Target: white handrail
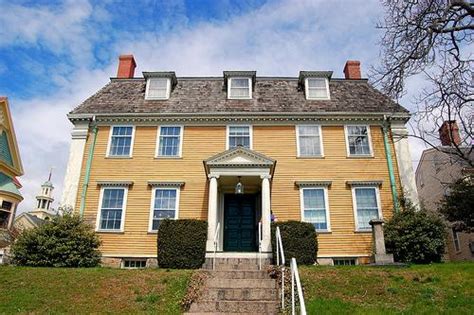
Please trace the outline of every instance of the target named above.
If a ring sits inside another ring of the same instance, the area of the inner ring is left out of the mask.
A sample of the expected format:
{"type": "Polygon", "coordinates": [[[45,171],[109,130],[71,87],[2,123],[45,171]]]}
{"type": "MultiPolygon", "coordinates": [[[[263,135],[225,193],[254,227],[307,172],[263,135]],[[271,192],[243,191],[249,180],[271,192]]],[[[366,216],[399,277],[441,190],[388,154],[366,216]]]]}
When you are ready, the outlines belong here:
{"type": "Polygon", "coordinates": [[[281,266],[281,273],[282,277],[281,282],[281,306],[283,310],[284,308],[284,285],[285,265],[285,258],[281,235],[279,227],[277,225],[275,234],[276,240],[276,248],[277,262],[277,266],[281,266]],[[281,265],[280,262],[280,256],[281,258],[281,265]]]}
{"type": "Polygon", "coordinates": [[[296,260],[295,258],[292,258],[290,264],[292,283],[292,314],[294,315],[295,313],[295,281],[296,283],[298,297],[300,308],[300,314],[302,315],[306,315],[306,311],[304,298],[301,284],[297,265],[296,260]]]}
{"type": "Polygon", "coordinates": [[[216,255],[219,239],[220,222],[218,222],[216,228],[214,235],[213,241],[214,247],[214,251],[213,266],[213,270],[215,270],[215,265],[216,255]]]}
{"type": "Polygon", "coordinates": [[[259,270],[261,270],[262,264],[261,260],[262,246],[262,224],[260,221],[258,224],[258,240],[259,258],[259,270]]]}

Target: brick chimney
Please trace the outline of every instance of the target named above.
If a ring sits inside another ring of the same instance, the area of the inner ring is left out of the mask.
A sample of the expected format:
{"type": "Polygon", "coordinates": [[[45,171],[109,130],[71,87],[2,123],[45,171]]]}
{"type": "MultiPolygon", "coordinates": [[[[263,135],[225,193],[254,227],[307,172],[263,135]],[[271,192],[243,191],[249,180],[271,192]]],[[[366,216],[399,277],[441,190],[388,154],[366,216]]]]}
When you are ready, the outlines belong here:
{"type": "Polygon", "coordinates": [[[345,65],[344,69],[345,79],[361,79],[360,62],[361,61],[353,60],[348,60],[345,65]]]}
{"type": "Polygon", "coordinates": [[[117,78],[133,78],[134,76],[134,72],[136,67],[136,63],[134,58],[133,55],[120,55],[119,58],[119,63],[117,75],[117,78]]]}
{"type": "Polygon", "coordinates": [[[444,121],[442,125],[439,129],[439,135],[441,142],[442,146],[452,146],[453,144],[460,145],[461,141],[460,135],[459,132],[459,128],[455,120],[451,120],[449,121],[444,121]]]}

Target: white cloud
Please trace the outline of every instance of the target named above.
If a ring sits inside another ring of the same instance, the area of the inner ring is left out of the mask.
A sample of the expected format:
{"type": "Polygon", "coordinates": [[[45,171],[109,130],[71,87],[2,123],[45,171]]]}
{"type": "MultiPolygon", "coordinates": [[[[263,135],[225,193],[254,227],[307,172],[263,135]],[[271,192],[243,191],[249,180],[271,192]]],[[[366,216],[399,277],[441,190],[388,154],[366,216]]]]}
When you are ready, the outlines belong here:
{"type": "MultiPolygon", "coordinates": [[[[240,69],[257,70],[259,75],[285,75],[296,76],[300,70],[334,70],[334,77],[342,77],[342,70],[346,59],[360,59],[364,70],[368,70],[370,63],[377,59],[379,48],[376,44],[377,34],[374,28],[374,18],[382,13],[378,2],[356,1],[351,4],[349,10],[346,1],[284,1],[267,4],[254,11],[223,21],[212,21],[190,26],[181,5],[175,12],[172,6],[168,8],[177,24],[172,26],[172,31],[158,34],[150,30],[141,34],[123,32],[110,49],[117,55],[121,53],[133,53],[138,63],[137,71],[174,70],[179,75],[221,75],[223,70],[240,69]]],[[[20,207],[23,211],[31,209],[40,184],[45,180],[50,167],[55,166],[53,180],[56,186],[55,197],[59,201],[68,154],[71,125],[66,118],[66,113],[105,84],[110,76],[115,76],[117,60],[112,60],[105,69],[95,70],[91,63],[83,64],[82,59],[93,58],[90,53],[96,35],[92,33],[81,38],[87,28],[87,20],[92,14],[104,19],[111,18],[106,11],[94,12],[87,1],[69,2],[63,6],[63,11],[40,7],[26,9],[18,6],[10,6],[16,17],[0,18],[0,25],[7,25],[8,29],[0,32],[0,46],[12,41],[34,43],[44,40],[54,49],[70,51],[76,56],[74,73],[66,78],[55,72],[62,87],[53,95],[11,103],[26,174],[22,178],[25,200],[20,207]]]]}

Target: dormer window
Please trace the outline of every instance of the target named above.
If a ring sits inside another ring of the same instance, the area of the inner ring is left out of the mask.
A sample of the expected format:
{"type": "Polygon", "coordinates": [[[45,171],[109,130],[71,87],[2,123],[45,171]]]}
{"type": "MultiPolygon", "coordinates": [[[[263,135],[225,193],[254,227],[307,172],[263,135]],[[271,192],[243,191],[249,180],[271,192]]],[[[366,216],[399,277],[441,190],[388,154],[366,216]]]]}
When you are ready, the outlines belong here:
{"type": "Polygon", "coordinates": [[[165,100],[169,99],[172,91],[177,84],[177,80],[176,76],[174,72],[143,72],[144,77],[146,81],[145,100],[165,100]]]}
{"type": "Polygon", "coordinates": [[[306,91],[306,98],[310,100],[325,99],[329,99],[329,92],[328,79],[326,78],[306,78],[306,85],[305,83],[306,91]]]}
{"type": "Polygon", "coordinates": [[[256,80],[256,71],[224,71],[224,85],[227,91],[227,99],[252,99],[252,95],[256,80]]]}
{"type": "Polygon", "coordinates": [[[251,78],[229,78],[228,90],[228,94],[230,99],[251,99],[252,97],[251,82],[251,78]]]}
{"type": "Polygon", "coordinates": [[[332,71],[300,71],[299,80],[299,85],[300,91],[304,91],[307,100],[329,100],[330,98],[329,81],[332,75],[332,71]]]}
{"type": "Polygon", "coordinates": [[[167,78],[150,78],[147,80],[146,95],[145,99],[168,99],[169,97],[170,85],[170,80],[167,78]]]}

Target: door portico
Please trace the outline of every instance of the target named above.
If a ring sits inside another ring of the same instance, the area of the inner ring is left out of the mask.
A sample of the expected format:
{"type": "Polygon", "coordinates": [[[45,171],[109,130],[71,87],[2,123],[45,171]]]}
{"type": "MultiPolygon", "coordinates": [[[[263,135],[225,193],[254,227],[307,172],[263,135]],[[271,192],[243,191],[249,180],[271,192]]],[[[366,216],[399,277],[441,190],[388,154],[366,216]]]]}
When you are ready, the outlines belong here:
{"type": "MultiPolygon", "coordinates": [[[[249,233],[250,222],[244,222],[245,218],[235,219],[234,224],[238,222],[240,226],[224,227],[226,201],[224,196],[234,194],[235,184],[241,179],[244,186],[245,194],[253,194],[258,203],[251,211],[257,211],[254,224],[256,240],[256,249],[258,253],[258,222],[261,222],[262,234],[261,252],[267,254],[271,253],[271,234],[270,230],[271,202],[270,182],[274,169],[275,161],[257,152],[241,147],[237,147],[218,154],[204,161],[206,172],[209,179],[208,232],[206,247],[208,254],[215,251],[222,252],[230,248],[226,245],[232,244],[232,240],[226,239],[234,235],[239,235],[238,242],[247,242],[245,234],[249,233]],[[219,241],[216,248],[214,243],[215,234],[219,241]],[[234,229],[232,233],[228,233],[228,229],[234,229]]],[[[248,201],[235,203],[234,215],[238,213],[250,219],[248,201]],[[242,206],[248,208],[242,211],[242,206]]],[[[235,199],[229,196],[228,200],[235,199]]],[[[250,248],[244,246],[240,249],[250,248]]]]}

